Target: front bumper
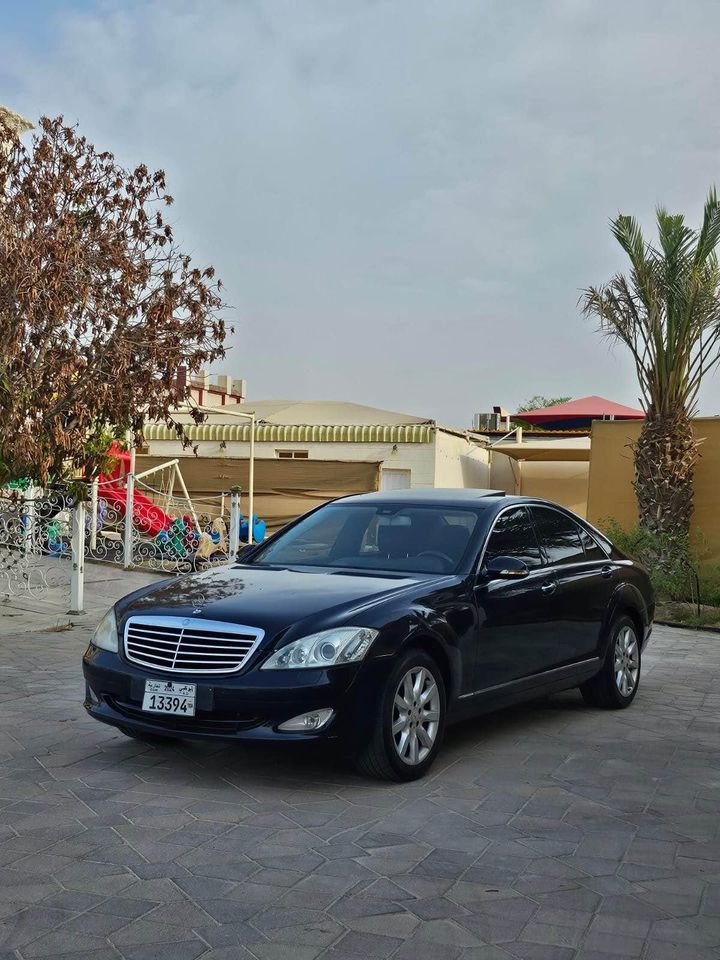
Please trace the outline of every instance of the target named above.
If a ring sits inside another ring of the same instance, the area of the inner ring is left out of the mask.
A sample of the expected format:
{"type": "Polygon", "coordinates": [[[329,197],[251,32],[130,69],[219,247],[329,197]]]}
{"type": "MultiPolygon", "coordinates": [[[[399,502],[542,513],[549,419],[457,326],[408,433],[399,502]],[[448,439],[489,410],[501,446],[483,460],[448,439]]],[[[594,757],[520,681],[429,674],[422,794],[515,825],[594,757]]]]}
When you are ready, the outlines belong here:
{"type": "Polygon", "coordinates": [[[85,709],[96,720],[141,733],[191,739],[285,742],[335,740],[360,744],[370,735],[388,662],[381,659],[321,670],[273,671],[250,670],[236,674],[208,677],[160,673],[131,664],[116,654],[90,646],[82,659],[86,684],[85,709]],[[146,679],[183,680],[197,684],[196,715],[191,718],[142,712],[142,703],[146,679]],[[300,714],[331,707],[335,717],[324,727],[314,732],[288,732],[277,730],[280,724],[300,714]]]}

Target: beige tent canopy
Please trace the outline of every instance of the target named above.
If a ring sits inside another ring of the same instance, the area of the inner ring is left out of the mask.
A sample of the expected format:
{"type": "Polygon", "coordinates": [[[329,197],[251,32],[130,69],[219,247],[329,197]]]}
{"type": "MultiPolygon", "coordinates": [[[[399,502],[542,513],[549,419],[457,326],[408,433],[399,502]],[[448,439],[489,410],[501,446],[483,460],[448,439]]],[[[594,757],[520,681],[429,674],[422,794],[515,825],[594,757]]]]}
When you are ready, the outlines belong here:
{"type": "Polygon", "coordinates": [[[567,462],[571,461],[590,462],[590,438],[582,438],[568,443],[553,442],[543,443],[512,442],[495,444],[490,448],[492,452],[499,452],[517,461],[567,462]]]}
{"type": "MultiPolygon", "coordinates": [[[[260,458],[255,461],[255,479],[254,512],[266,522],[271,532],[326,501],[341,496],[378,490],[380,462],[345,461],[281,460],[260,458]]],[[[197,457],[190,455],[179,458],[178,463],[191,498],[199,498],[196,507],[199,514],[205,509],[201,501],[208,497],[214,497],[236,485],[242,487],[243,495],[240,508],[247,514],[248,504],[244,495],[249,483],[249,463],[247,459],[224,457],[197,457]]],[[[141,472],[162,464],[166,458],[139,454],[136,459],[137,470],[141,472]]]]}

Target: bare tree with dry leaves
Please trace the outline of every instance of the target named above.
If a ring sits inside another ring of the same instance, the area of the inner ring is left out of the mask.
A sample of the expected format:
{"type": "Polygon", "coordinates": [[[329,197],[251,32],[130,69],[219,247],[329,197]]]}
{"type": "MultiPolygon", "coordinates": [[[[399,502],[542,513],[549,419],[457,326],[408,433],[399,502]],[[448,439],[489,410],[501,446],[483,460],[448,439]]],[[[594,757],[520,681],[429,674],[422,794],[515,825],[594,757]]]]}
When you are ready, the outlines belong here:
{"type": "Polygon", "coordinates": [[[699,232],[686,225],[683,215],[671,215],[661,208],[657,212],[658,245],[647,242],[638,223],[630,216],[619,216],[611,225],[613,234],[631,260],[630,276],[616,275],[606,286],[586,290],[582,299],[585,312],[599,318],[603,332],[626,345],[634,360],[646,415],[635,449],[635,485],[641,526],[650,533],[661,537],[668,545],[686,543],[693,510],[694,473],[699,453],[691,422],[703,378],[720,362],[720,270],[716,250],[720,237],[720,204],[713,188],[708,195],[699,232]]]}
{"type": "Polygon", "coordinates": [[[197,268],[177,244],[165,213],[173,198],[166,191],[165,174],[140,165],[131,171],[122,168],[109,152],[100,152],[61,118],[43,118],[29,148],[25,146],[14,129],[0,121],[0,209],[0,482],[26,475],[41,483],[79,467],[97,473],[110,440],[131,431],[139,437],[145,419],[164,421],[182,434],[182,427],[173,420],[173,409],[188,399],[188,388],[177,373],[182,366],[193,372],[224,355],[225,328],[220,287],[212,267],[197,268]]]}

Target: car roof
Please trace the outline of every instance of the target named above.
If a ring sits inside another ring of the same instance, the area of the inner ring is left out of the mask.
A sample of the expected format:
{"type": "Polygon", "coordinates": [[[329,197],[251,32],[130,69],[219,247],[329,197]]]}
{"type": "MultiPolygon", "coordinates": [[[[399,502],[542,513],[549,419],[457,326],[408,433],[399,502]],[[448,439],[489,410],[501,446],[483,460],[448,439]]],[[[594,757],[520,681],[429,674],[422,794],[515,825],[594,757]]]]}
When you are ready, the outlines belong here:
{"type": "Polygon", "coordinates": [[[415,488],[373,492],[350,496],[342,498],[342,502],[378,504],[386,502],[390,504],[402,503],[407,504],[434,504],[450,506],[480,506],[482,501],[491,501],[496,502],[498,498],[506,498],[505,492],[501,490],[470,488],[415,488]]]}
{"type": "Polygon", "coordinates": [[[497,514],[502,508],[516,504],[548,506],[566,512],[588,526],[587,522],[559,503],[542,498],[508,494],[501,490],[477,488],[413,488],[384,491],[378,491],[342,497],[332,502],[380,504],[385,503],[391,504],[424,505],[436,504],[445,506],[493,508],[497,514]]]}

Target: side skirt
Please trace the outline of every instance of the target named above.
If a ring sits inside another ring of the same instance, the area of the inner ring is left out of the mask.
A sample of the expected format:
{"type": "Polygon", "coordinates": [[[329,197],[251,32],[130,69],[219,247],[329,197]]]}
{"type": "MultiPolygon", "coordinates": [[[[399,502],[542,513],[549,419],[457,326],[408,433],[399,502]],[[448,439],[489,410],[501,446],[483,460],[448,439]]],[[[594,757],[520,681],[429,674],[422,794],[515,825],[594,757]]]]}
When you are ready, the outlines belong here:
{"type": "Polygon", "coordinates": [[[552,693],[574,688],[598,673],[602,666],[603,660],[597,657],[574,664],[553,669],[545,672],[465,694],[457,698],[451,706],[448,717],[449,723],[469,717],[493,711],[515,703],[533,699],[552,693]]]}

